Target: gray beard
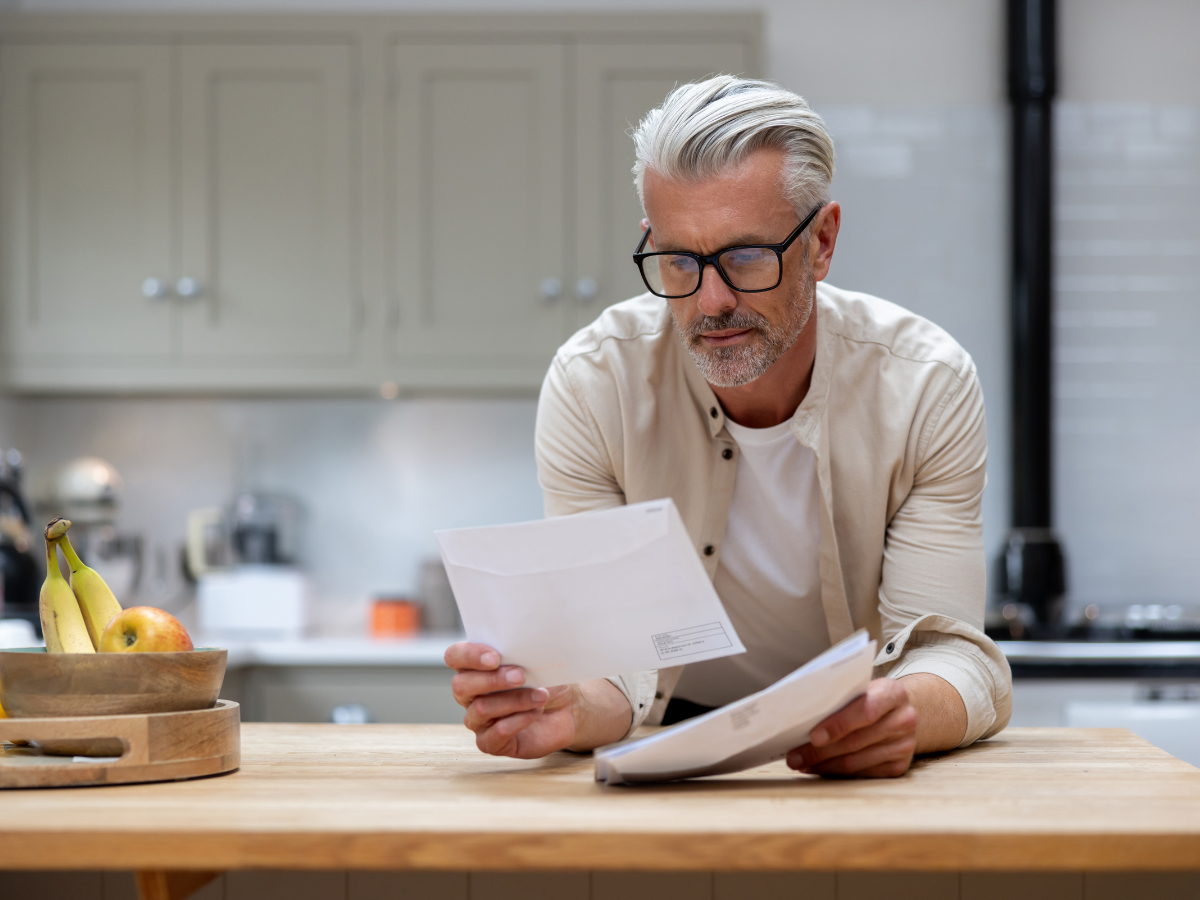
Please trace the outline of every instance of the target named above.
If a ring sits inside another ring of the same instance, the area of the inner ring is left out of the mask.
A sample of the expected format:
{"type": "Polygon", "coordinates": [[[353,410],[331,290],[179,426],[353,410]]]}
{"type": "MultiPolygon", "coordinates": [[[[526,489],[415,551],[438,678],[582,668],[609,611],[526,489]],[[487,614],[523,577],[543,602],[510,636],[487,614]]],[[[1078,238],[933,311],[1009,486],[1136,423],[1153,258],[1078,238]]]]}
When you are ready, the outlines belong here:
{"type": "Polygon", "coordinates": [[[684,324],[673,316],[677,330],[683,338],[689,352],[707,382],[715,387],[726,388],[739,387],[757,380],[792,347],[808,322],[813,308],[813,282],[811,272],[806,270],[797,292],[793,295],[782,320],[774,324],[758,313],[733,311],[717,316],[700,316],[684,324]],[[702,337],[705,333],[728,329],[750,329],[751,337],[740,345],[725,347],[705,347],[702,337]]]}

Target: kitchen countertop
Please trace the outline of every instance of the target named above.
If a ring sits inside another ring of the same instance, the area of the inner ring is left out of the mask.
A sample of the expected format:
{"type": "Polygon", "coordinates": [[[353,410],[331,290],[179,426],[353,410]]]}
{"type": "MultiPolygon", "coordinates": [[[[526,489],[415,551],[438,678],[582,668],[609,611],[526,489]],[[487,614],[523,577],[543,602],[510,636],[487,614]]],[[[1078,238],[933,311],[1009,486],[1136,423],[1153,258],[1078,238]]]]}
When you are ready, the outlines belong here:
{"type": "Polygon", "coordinates": [[[594,782],[591,757],[561,752],[532,762],[484,756],[462,726],[243,724],[241,769],[229,775],[160,784],[4,792],[0,832],[0,869],[215,870],[240,869],[535,870],[630,869],[690,870],[993,871],[1200,870],[1200,771],[1123,730],[1013,728],[967,749],[920,759],[905,778],[856,781],[799,776],[778,762],[733,775],[668,785],[611,788],[594,782]]]}
{"type": "Polygon", "coordinates": [[[1200,642],[1144,640],[1121,642],[1063,641],[997,641],[1010,664],[1015,678],[1200,678],[1200,642]]]}
{"type": "Polygon", "coordinates": [[[431,633],[408,639],[334,638],[310,638],[290,640],[231,641],[200,636],[195,641],[196,646],[222,647],[228,650],[228,668],[233,669],[254,666],[409,666],[414,667],[443,666],[444,652],[451,644],[464,639],[463,635],[451,633],[431,633]]]}
{"type": "MultiPolygon", "coordinates": [[[[453,633],[431,633],[408,639],[381,640],[366,638],[311,638],[291,640],[230,641],[197,639],[196,646],[217,646],[229,649],[229,669],[258,666],[441,666],[446,647],[466,637],[453,633]]],[[[1117,675],[1126,671],[1141,673],[1165,669],[1200,668],[1200,641],[1140,641],[1118,642],[1058,641],[998,641],[998,645],[1018,674],[1035,671],[1064,674],[1103,669],[1117,675]]]]}

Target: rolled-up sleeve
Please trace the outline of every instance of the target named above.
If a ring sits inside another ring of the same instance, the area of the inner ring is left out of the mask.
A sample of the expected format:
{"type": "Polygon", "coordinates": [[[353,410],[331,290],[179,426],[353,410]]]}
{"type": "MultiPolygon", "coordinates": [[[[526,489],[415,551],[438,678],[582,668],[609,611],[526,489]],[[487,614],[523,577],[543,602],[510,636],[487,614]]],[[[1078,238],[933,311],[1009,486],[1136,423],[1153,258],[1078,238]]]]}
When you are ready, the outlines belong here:
{"type": "Polygon", "coordinates": [[[956,688],[965,705],[968,723],[961,747],[997,733],[1007,725],[1011,712],[1011,671],[1001,651],[982,631],[986,598],[986,569],[983,546],[981,505],[986,479],[986,428],[982,393],[973,365],[967,365],[923,426],[912,488],[888,526],[879,596],[883,645],[876,663],[879,674],[896,678],[921,672],[938,675],[956,688]]]}

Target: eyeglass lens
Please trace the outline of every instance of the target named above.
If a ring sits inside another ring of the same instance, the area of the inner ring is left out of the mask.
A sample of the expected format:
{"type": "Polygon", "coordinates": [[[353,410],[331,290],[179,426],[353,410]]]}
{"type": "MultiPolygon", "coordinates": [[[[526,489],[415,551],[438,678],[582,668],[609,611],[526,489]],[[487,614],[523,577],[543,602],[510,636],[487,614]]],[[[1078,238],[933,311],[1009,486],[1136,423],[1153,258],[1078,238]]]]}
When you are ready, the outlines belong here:
{"type": "MultiPolygon", "coordinates": [[[[722,271],[736,289],[750,291],[768,290],[776,286],[780,277],[779,258],[773,250],[750,247],[730,248],[717,258],[722,271]]],[[[673,254],[662,254],[644,258],[642,268],[649,286],[654,293],[668,297],[689,296],[698,289],[701,278],[701,266],[697,260],[689,256],[673,254]]]]}

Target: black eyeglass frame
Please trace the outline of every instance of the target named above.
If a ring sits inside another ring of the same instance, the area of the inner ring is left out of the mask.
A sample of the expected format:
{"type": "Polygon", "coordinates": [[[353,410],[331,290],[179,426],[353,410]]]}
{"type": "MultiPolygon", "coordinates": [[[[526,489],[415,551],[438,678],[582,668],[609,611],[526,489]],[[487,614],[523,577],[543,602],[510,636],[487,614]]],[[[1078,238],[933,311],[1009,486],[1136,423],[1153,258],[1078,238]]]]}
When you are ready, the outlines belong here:
{"type": "Polygon", "coordinates": [[[711,255],[703,255],[687,251],[664,251],[642,252],[651,234],[651,228],[647,228],[633,254],[633,259],[646,286],[654,295],[667,299],[680,299],[690,296],[698,291],[702,285],[704,267],[712,265],[729,288],[740,293],[758,293],[773,290],[781,284],[783,268],[782,256],[790,247],[826,204],[821,203],[810,212],[784,241],[774,244],[736,245],[724,248],[711,255]],[[763,249],[772,250],[777,256],[779,276],[776,282],[771,287],[756,289],[742,289],[735,286],[719,264],[719,257],[731,251],[741,249],[763,249]],[[642,265],[650,256],[687,256],[696,261],[700,267],[695,288],[687,294],[677,295],[659,294],[651,285],[642,265]]]}

